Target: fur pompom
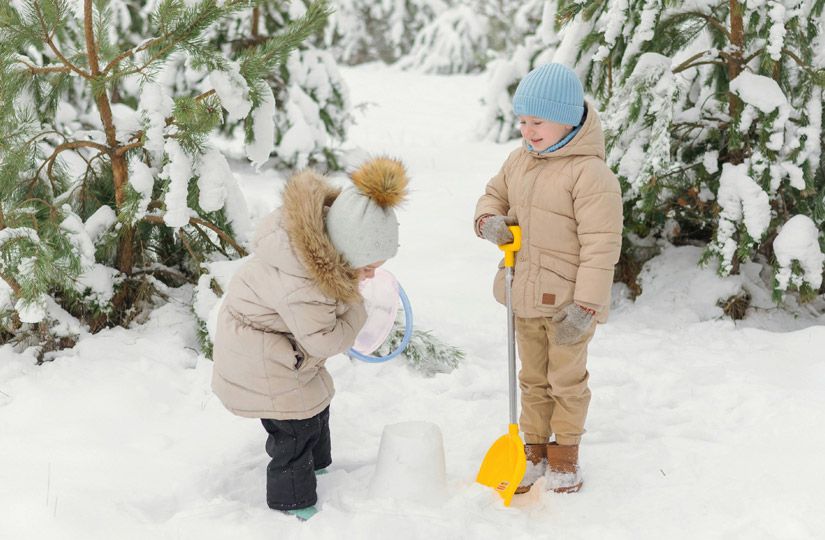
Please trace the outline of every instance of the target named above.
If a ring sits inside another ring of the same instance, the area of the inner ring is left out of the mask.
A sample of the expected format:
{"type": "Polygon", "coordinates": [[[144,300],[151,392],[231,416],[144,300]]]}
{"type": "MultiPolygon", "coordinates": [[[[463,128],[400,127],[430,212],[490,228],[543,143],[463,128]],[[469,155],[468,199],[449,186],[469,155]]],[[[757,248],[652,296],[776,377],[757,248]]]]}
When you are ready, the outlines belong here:
{"type": "Polygon", "coordinates": [[[398,160],[387,157],[377,157],[369,160],[352,173],[351,178],[356,187],[382,208],[392,208],[403,202],[407,194],[407,187],[409,182],[404,165],[398,160]]]}

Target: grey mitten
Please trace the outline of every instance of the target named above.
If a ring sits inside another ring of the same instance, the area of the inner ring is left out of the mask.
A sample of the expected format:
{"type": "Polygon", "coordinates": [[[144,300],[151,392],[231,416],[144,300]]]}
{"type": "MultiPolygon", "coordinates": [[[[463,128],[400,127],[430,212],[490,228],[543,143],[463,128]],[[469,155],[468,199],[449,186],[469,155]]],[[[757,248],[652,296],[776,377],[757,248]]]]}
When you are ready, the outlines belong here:
{"type": "Polygon", "coordinates": [[[494,215],[484,219],[481,225],[480,230],[482,237],[495,244],[500,245],[512,243],[514,240],[513,235],[507,226],[515,224],[515,219],[507,216],[494,215]]]}
{"type": "Polygon", "coordinates": [[[552,317],[552,321],[556,323],[555,341],[557,345],[569,345],[578,341],[588,330],[593,318],[593,313],[572,302],[552,317]]]}

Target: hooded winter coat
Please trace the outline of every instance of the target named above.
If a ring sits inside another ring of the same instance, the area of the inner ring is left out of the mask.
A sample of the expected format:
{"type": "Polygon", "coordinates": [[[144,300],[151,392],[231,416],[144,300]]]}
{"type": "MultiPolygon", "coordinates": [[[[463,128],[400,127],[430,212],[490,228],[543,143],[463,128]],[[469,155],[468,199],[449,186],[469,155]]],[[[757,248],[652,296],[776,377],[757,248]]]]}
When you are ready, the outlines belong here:
{"type": "MultiPolygon", "coordinates": [[[[597,320],[604,323],[608,313],[614,269],[620,254],[623,222],[621,190],[618,181],[605,162],[605,148],[604,137],[598,116],[591,103],[586,103],[586,119],[578,132],[565,146],[551,153],[542,154],[528,150],[526,144],[511,153],[498,174],[488,182],[485,193],[478,201],[475,214],[476,232],[479,218],[486,214],[512,216],[522,228],[523,244],[516,258],[512,296],[514,314],[523,318],[549,317],[573,301],[597,311],[597,320]]],[[[494,294],[497,301],[504,304],[504,273],[502,260],[494,282],[494,294]]]]}
{"type": "Polygon", "coordinates": [[[253,254],[232,278],[219,311],[213,354],[214,361],[212,389],[227,408],[238,416],[286,420],[310,418],[324,410],[329,404],[334,393],[333,381],[324,366],[326,358],[349,350],[366,319],[362,298],[359,294],[357,273],[332,246],[324,227],[324,209],[334,201],[339,192],[313,171],[307,170],[296,175],[285,185],[282,207],[265,218],[257,230],[253,254]]]}

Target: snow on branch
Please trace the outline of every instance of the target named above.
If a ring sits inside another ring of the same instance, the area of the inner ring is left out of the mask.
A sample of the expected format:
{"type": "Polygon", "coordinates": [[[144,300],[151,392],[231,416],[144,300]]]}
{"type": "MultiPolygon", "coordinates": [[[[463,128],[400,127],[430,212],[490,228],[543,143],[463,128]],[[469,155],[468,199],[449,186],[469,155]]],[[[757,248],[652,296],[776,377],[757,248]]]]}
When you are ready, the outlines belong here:
{"type": "Polygon", "coordinates": [[[813,290],[817,290],[822,284],[825,256],[820,249],[819,240],[819,231],[815,223],[808,217],[804,215],[796,215],[790,219],[783,225],[773,243],[774,251],[779,268],[776,274],[779,290],[787,290],[790,284],[799,288],[804,283],[808,283],[813,290]],[[801,274],[794,273],[792,264],[794,260],[799,262],[802,270],[801,274]]]}
{"type": "Polygon", "coordinates": [[[247,116],[252,107],[252,103],[249,97],[249,87],[246,80],[240,73],[240,66],[235,62],[228,62],[228,69],[224,71],[216,70],[209,73],[209,80],[221,101],[221,105],[228,111],[227,121],[231,122],[241,120],[247,116]]]}
{"type": "Polygon", "coordinates": [[[40,238],[35,230],[27,227],[20,227],[16,228],[7,228],[0,230],[0,249],[7,243],[19,239],[24,238],[34,243],[40,243],[40,238]]]}
{"type": "Polygon", "coordinates": [[[768,194],[748,175],[748,164],[733,165],[725,162],[722,172],[717,197],[721,209],[716,236],[712,248],[721,257],[721,268],[724,274],[729,274],[733,267],[733,260],[740,242],[735,238],[738,223],[743,222],[748,235],[753,241],[758,242],[767,230],[771,220],[771,210],[768,194]]]}
{"type": "Polygon", "coordinates": [[[247,156],[256,168],[260,168],[268,158],[274,146],[275,127],[274,123],[275,111],[275,100],[272,90],[269,86],[265,86],[261,93],[261,103],[256,109],[252,111],[253,130],[253,137],[251,141],[248,141],[245,147],[247,156]]]}

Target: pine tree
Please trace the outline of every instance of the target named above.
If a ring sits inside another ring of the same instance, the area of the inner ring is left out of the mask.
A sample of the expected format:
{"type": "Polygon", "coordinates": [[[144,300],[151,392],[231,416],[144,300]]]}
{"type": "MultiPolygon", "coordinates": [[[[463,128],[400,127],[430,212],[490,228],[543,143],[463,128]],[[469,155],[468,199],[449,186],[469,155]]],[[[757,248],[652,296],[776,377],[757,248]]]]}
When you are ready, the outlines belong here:
{"type": "Polygon", "coordinates": [[[489,46],[489,31],[487,18],[468,4],[460,4],[444,11],[422,29],[417,35],[410,52],[399,60],[398,65],[403,69],[414,69],[427,73],[452,74],[479,71],[486,65],[489,46]]]}
{"type": "MultiPolygon", "coordinates": [[[[272,91],[277,105],[275,112],[275,147],[267,164],[279,168],[299,169],[311,165],[321,165],[328,169],[340,169],[338,150],[352,121],[348,91],[331,53],[315,45],[323,42],[323,32],[319,30],[282,58],[277,67],[264,76],[272,91]]],[[[305,0],[286,3],[273,0],[259,0],[255,6],[227,17],[211,28],[205,39],[210,47],[220,50],[227,59],[236,61],[241,51],[259,44],[288,27],[292,21],[305,16],[310,2],[305,0]]],[[[169,61],[158,78],[177,93],[189,93],[208,85],[209,72],[204,69],[195,69],[186,57],[180,56],[169,61]]],[[[230,157],[243,157],[237,142],[249,137],[250,124],[226,122],[219,128],[226,138],[221,144],[230,157]]],[[[133,34],[138,36],[148,31],[148,19],[143,8],[137,15],[138,25],[147,29],[133,34]]],[[[136,0],[126,0],[131,4],[144,5],[136,0]]],[[[136,96],[139,89],[135,88],[131,92],[136,96]]]]}
{"type": "Polygon", "coordinates": [[[150,17],[152,32],[125,48],[110,26],[132,27],[134,3],[85,0],[74,13],[66,0],[17,0],[0,6],[0,202],[0,276],[4,285],[0,310],[5,334],[35,329],[41,338],[77,335],[78,320],[94,331],[108,324],[123,324],[135,316],[160,280],[175,283],[196,279],[205,257],[244,255],[244,203],[225,158],[209,141],[210,134],[224,121],[224,108],[229,121],[244,121],[251,129],[246,151],[254,162],[268,158],[274,135],[274,97],[264,80],[304,39],[320,30],[329,12],[325,0],[311,5],[306,14],[278,34],[244,51],[233,62],[203,41],[215,24],[256,5],[250,0],[158,1],[150,17]],[[155,79],[161,67],[174,56],[184,57],[193,68],[208,70],[212,89],[172,96],[155,79]],[[129,88],[140,88],[139,98],[123,99],[129,88]]]}
{"type": "Polygon", "coordinates": [[[418,32],[448,8],[453,2],[446,0],[335,0],[335,11],[326,30],[326,42],[332,49],[337,60],[345,64],[354,65],[379,60],[391,65],[410,51],[418,32]]]}
{"type": "Polygon", "coordinates": [[[488,18],[492,36],[499,36],[498,41],[492,41],[491,46],[499,54],[487,64],[488,78],[484,99],[485,111],[477,129],[482,137],[498,142],[504,142],[520,136],[517,127],[517,121],[512,112],[511,97],[520,81],[533,67],[551,61],[560,40],[556,32],[556,1],[532,0],[523,3],[483,2],[480,7],[488,18]]]}
{"type": "MultiPolygon", "coordinates": [[[[272,154],[276,166],[297,169],[321,164],[330,169],[341,169],[336,149],[344,140],[352,121],[348,91],[331,53],[315,44],[324,42],[320,30],[296,48],[266,78],[273,91],[277,103],[281,104],[276,111],[275,150],[272,154]]],[[[287,6],[275,0],[263,0],[261,4],[245,17],[236,17],[220,27],[220,33],[213,43],[223,47],[229,55],[226,44],[232,44],[236,50],[245,48],[267,39],[306,14],[309,4],[308,0],[290,2],[287,6]]]]}
{"type": "Polygon", "coordinates": [[[666,0],[559,1],[556,25],[560,39],[551,57],[576,69],[603,114],[609,161],[624,186],[627,237],[655,235],[679,241],[699,241],[707,244],[706,261],[717,258],[721,275],[737,272],[741,262],[759,258],[773,263],[777,299],[786,290],[799,289],[807,300],[822,286],[822,250],[825,246],[825,174],[823,164],[823,87],[825,83],[825,56],[822,52],[825,0],[797,0],[753,2],[734,0],[685,4],[666,0]],[[810,226],[794,227],[806,248],[794,252],[790,242],[773,241],[794,215],[806,218],[810,226]]]}

